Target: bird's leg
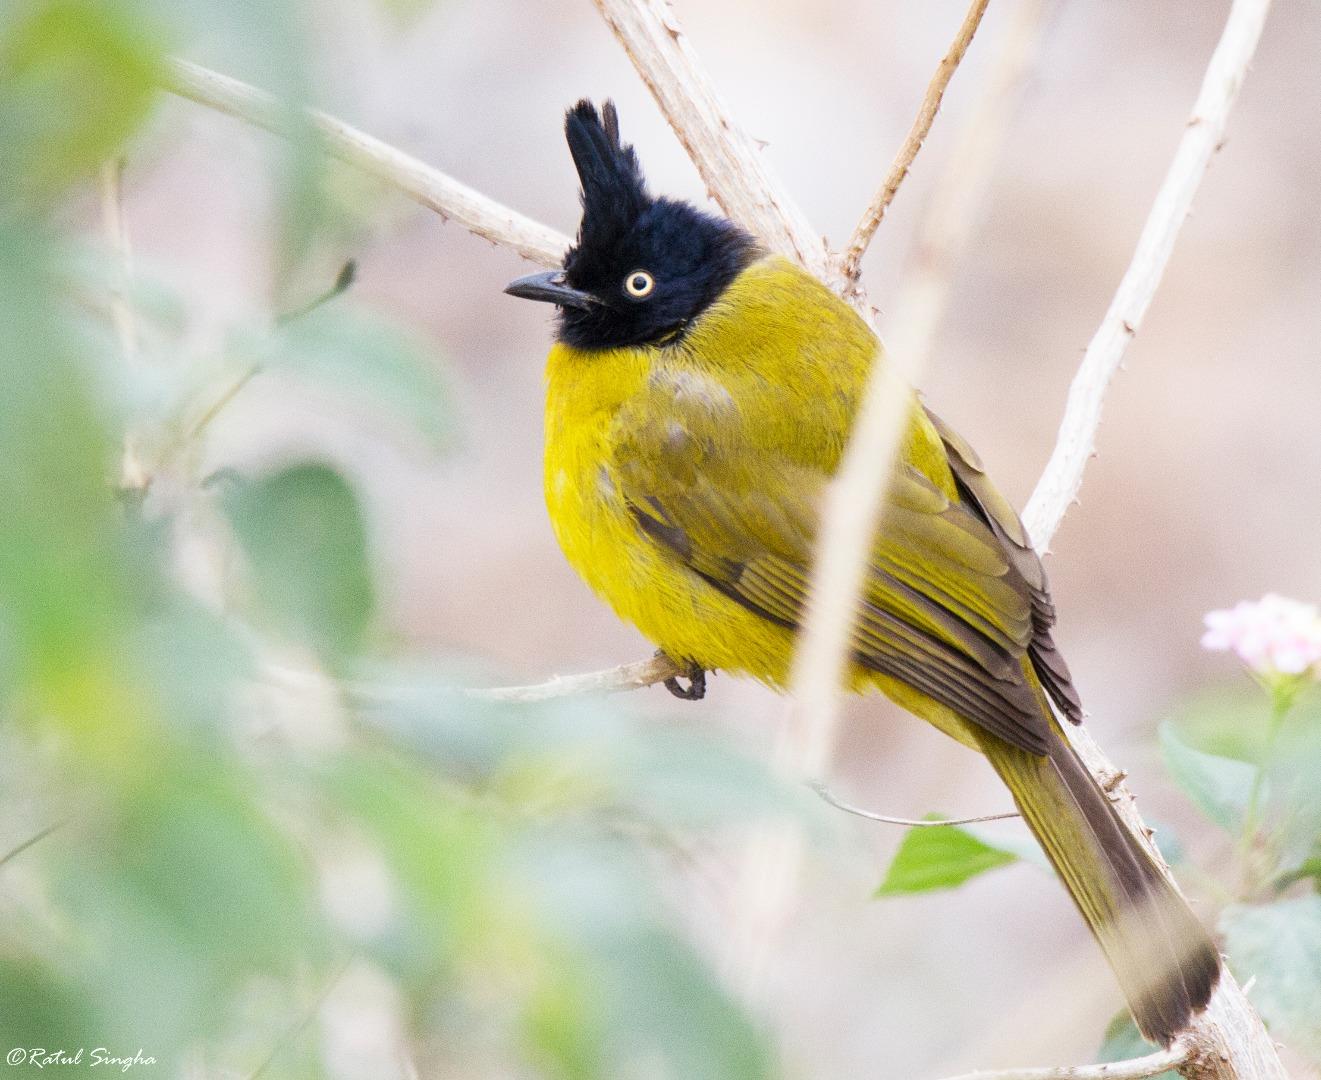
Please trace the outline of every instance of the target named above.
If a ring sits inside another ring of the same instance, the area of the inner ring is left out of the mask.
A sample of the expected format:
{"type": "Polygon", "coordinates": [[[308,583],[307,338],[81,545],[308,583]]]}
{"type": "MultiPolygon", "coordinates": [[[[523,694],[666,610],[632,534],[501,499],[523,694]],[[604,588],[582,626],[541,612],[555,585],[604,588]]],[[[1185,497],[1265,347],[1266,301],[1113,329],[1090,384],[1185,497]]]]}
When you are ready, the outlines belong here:
{"type": "MultiPolygon", "coordinates": [[[[689,684],[686,688],[680,683],[678,676],[671,676],[662,681],[665,688],[676,697],[688,701],[694,701],[701,700],[706,694],[706,671],[698,665],[688,664],[683,674],[689,680],[689,684]]],[[[665,655],[662,651],[658,651],[657,656],[665,655]]]]}

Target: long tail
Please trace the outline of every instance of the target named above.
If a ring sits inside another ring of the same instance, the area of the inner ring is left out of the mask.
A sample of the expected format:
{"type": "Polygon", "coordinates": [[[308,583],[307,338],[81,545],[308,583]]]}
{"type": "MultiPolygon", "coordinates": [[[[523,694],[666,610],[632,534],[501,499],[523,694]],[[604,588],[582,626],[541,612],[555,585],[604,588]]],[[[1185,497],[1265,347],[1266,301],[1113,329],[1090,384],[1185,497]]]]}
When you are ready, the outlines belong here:
{"type": "Polygon", "coordinates": [[[1218,951],[1186,903],[1123,821],[1061,732],[1047,757],[1036,756],[991,736],[979,737],[987,757],[1010,789],[1021,813],[1047,854],[1109,960],[1140,1030],[1150,1040],[1167,1045],[1209,1001],[1221,971],[1218,951]]]}

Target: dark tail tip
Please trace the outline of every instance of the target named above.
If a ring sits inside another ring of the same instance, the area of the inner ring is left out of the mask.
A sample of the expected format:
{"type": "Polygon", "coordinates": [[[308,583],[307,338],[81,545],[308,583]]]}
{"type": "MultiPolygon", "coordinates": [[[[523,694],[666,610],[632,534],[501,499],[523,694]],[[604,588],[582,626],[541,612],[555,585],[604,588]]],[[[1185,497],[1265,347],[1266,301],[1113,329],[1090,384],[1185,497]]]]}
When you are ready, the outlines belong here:
{"type": "Polygon", "coordinates": [[[1038,838],[1107,957],[1140,1032],[1151,1041],[1168,1046],[1209,1002],[1220,976],[1220,958],[1215,945],[1174,884],[1166,876],[1144,844],[1136,837],[1059,731],[1044,759],[989,737],[982,743],[995,767],[1007,781],[1027,823],[1038,838]]]}
{"type": "MultiPolygon", "coordinates": [[[[1204,931],[1184,906],[1186,925],[1174,928],[1173,937],[1176,953],[1164,971],[1155,971],[1150,986],[1125,987],[1136,1024],[1145,1038],[1168,1048],[1178,1035],[1189,1027],[1195,1015],[1207,1006],[1219,981],[1221,969],[1220,955],[1204,931]]],[[[1174,908],[1167,906],[1164,921],[1168,924],[1174,908]]],[[[1152,963],[1159,967],[1158,958],[1152,957],[1152,963]]]]}

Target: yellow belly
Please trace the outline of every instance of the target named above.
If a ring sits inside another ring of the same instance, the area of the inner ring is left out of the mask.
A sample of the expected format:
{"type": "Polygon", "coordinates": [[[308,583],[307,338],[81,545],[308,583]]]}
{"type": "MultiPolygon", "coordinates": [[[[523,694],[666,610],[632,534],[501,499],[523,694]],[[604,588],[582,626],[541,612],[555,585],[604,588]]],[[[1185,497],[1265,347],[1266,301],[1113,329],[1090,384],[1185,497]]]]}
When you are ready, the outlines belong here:
{"type": "Polygon", "coordinates": [[[604,467],[610,449],[603,444],[604,426],[548,432],[545,479],[545,494],[551,522],[565,556],[592,589],[624,619],[634,624],[645,636],[674,659],[706,668],[747,674],[779,687],[787,681],[793,638],[787,630],[756,615],[711,586],[647,537],[639,528],[604,467]]]}
{"type": "MultiPolygon", "coordinates": [[[[569,562],[598,595],[671,658],[706,670],[748,675],[780,690],[788,686],[794,641],[792,632],[751,612],[684,567],[638,529],[629,510],[592,461],[601,450],[572,438],[547,447],[546,496],[553,528],[569,562]]],[[[973,729],[956,714],[891,677],[854,665],[849,674],[850,688],[856,692],[881,691],[904,708],[924,718],[961,743],[980,751],[973,729]]]]}

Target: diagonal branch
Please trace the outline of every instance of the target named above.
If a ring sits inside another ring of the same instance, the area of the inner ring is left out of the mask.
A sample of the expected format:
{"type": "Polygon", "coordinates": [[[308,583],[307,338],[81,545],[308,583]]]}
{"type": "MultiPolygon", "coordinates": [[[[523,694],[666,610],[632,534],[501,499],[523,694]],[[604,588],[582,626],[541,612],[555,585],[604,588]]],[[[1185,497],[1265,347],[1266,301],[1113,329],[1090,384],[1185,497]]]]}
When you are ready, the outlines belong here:
{"type": "Polygon", "coordinates": [[[1178,235],[1213,156],[1223,144],[1228,116],[1248,70],[1271,0],[1235,0],[1223,35],[1206,70],[1202,85],[1174,157],[1150,211],[1128,269],[1088,348],[1069,391],[1066,409],[1052,455],[1025,509],[1023,520],[1037,548],[1045,551],[1079,489],[1086,464],[1093,454],[1105,392],[1143,318],[1160,283],[1178,235]]]}
{"type": "Polygon", "coordinates": [[[861,272],[861,260],[887,210],[926,139],[941,105],[945,91],[964,56],[980,24],[990,0],[973,0],[971,5],[950,47],[930,81],[917,115],[885,178],[865,210],[854,230],[842,257],[842,271],[849,293],[857,288],[861,272]]]}
{"type": "Polygon", "coordinates": [[[811,226],[791,196],[766,165],[754,140],[735,122],[693,50],[668,0],[593,0],[676,133],[711,194],[727,215],[763,239],[772,249],[799,262],[823,280],[830,276],[830,264],[824,240],[811,226]]]}
{"type": "MultiPolygon", "coordinates": [[[[547,267],[558,268],[571,239],[501,204],[407,154],[323,112],[308,109],[308,115],[328,154],[402,191],[409,197],[494,243],[512,248],[522,257],[547,267]]],[[[270,95],[243,82],[183,60],[173,60],[169,67],[165,85],[171,92],[284,137],[289,131],[289,106],[270,95]]]]}

